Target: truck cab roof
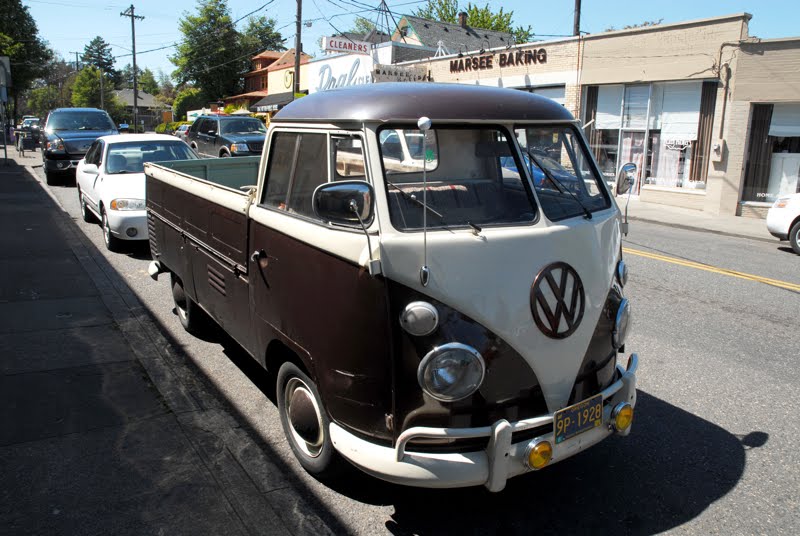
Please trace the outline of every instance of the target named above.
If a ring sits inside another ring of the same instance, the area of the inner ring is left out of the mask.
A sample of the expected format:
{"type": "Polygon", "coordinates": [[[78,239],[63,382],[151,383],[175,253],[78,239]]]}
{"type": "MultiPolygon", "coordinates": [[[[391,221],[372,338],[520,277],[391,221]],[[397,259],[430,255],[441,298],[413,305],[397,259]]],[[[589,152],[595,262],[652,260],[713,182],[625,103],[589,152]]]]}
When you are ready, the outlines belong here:
{"type": "Polygon", "coordinates": [[[323,91],[296,100],[286,106],[273,117],[276,122],[321,122],[328,123],[378,121],[415,122],[424,115],[434,121],[458,122],[463,121],[573,121],[573,117],[563,106],[549,99],[523,91],[491,87],[454,84],[430,83],[380,83],[323,91]]]}

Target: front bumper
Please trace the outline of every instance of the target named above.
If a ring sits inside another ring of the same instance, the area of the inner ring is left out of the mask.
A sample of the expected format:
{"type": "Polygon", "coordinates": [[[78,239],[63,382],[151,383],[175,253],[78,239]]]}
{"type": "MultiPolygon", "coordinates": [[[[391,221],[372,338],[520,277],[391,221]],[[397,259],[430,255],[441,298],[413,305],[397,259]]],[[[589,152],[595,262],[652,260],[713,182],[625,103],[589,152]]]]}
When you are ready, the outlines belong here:
{"type": "Polygon", "coordinates": [[[111,233],[117,238],[124,240],[148,240],[147,218],[147,214],[146,210],[125,211],[113,210],[107,210],[107,216],[111,233]],[[135,233],[132,237],[129,233],[129,229],[134,229],[135,233]]]}
{"type": "Polygon", "coordinates": [[[771,235],[781,240],[787,240],[790,227],[794,214],[792,211],[785,208],[771,208],[768,212],[766,220],[767,228],[771,235]]]}
{"type": "Polygon", "coordinates": [[[50,157],[45,154],[44,161],[44,167],[47,172],[65,172],[76,169],[83,156],[76,157],[72,156],[57,158],[50,157]]]}
{"type": "MultiPolygon", "coordinates": [[[[431,488],[451,488],[484,485],[492,492],[501,491],[509,478],[531,471],[526,462],[528,445],[546,439],[553,447],[552,465],[598,443],[613,433],[611,412],[620,402],[636,403],[635,374],[638,364],[638,356],[632,353],[627,370],[617,365],[620,378],[602,392],[604,403],[603,426],[592,429],[556,445],[553,432],[514,444],[510,443],[513,433],[553,423],[554,414],[544,415],[512,423],[502,419],[487,427],[471,428],[438,428],[416,427],[407,430],[400,435],[395,448],[380,446],[355,436],[334,423],[330,424],[330,434],[334,447],[349,461],[369,474],[394,483],[431,488]],[[406,452],[405,447],[411,439],[420,437],[435,438],[464,438],[489,437],[489,444],[485,450],[465,453],[428,453],[406,452]]],[[[630,428],[620,435],[628,435],[630,428]]]]}

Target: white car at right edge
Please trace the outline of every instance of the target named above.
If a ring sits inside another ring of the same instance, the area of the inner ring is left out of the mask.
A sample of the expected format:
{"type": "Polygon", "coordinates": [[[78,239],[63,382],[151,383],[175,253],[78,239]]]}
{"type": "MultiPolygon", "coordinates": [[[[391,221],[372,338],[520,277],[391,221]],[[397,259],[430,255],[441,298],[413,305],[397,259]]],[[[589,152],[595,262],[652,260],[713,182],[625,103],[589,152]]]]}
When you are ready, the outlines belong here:
{"type": "Polygon", "coordinates": [[[767,227],[770,233],[781,240],[788,240],[795,253],[800,254],[800,192],[786,196],[783,196],[776,200],[768,212],[767,219],[767,227]]]}

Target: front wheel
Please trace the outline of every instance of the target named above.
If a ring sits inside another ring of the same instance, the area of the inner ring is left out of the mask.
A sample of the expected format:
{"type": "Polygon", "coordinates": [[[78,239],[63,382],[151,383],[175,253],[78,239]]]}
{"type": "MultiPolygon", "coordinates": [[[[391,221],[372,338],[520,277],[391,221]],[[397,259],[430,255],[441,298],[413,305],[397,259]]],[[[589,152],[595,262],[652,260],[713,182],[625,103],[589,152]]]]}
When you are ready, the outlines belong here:
{"type": "Polygon", "coordinates": [[[794,224],[791,229],[788,236],[790,244],[795,253],[800,255],[800,220],[794,224]]]}
{"type": "Polygon", "coordinates": [[[95,216],[91,212],[86,205],[85,199],[81,191],[79,186],[77,189],[79,199],[79,203],[81,216],[84,222],[90,223],[94,223],[96,220],[95,216]]]}
{"type": "Polygon", "coordinates": [[[294,455],[307,472],[319,478],[329,478],[340,474],[344,466],[343,460],[335,450],[331,441],[329,430],[330,422],[325,411],[315,383],[294,363],[286,362],[281,367],[278,373],[276,389],[277,400],[281,423],[294,455]]]}
{"type": "Polygon", "coordinates": [[[105,246],[109,251],[116,252],[121,249],[121,240],[113,236],[105,209],[104,209],[101,213],[101,222],[105,246]]]}

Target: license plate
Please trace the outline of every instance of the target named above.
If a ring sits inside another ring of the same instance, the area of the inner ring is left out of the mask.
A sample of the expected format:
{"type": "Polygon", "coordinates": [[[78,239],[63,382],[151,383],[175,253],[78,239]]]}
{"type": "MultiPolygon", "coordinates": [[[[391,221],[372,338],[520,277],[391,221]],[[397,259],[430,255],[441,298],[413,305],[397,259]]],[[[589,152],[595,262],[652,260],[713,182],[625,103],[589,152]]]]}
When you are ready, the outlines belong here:
{"type": "Polygon", "coordinates": [[[586,431],[602,425],[603,413],[603,403],[602,394],[598,394],[590,398],[556,412],[554,416],[554,432],[556,445],[577,435],[586,431]]]}

